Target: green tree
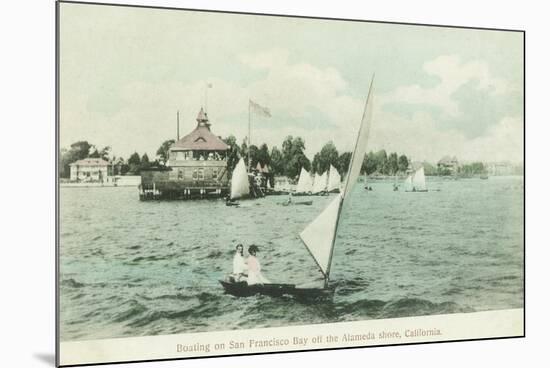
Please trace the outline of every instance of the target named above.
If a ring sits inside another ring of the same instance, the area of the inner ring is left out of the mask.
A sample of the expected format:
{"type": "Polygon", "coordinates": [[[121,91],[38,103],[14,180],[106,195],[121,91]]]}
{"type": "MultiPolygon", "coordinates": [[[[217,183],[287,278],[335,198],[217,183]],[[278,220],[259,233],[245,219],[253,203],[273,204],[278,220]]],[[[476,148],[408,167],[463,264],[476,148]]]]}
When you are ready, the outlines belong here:
{"type": "MultiPolygon", "coordinates": [[[[312,165],[315,172],[321,174],[329,169],[331,164],[335,167],[338,163],[339,155],[337,150],[333,142],[330,141],[324,145],[319,153],[315,155],[318,159],[316,165],[312,165]]],[[[315,156],[314,159],[315,162],[315,156]]]]}
{"type": "Polygon", "coordinates": [[[283,143],[283,157],[285,165],[285,175],[290,178],[294,178],[298,176],[300,172],[302,167],[307,170],[311,170],[311,163],[309,159],[305,156],[305,141],[300,137],[296,137],[288,136],[283,143]]]}
{"type": "Polygon", "coordinates": [[[258,162],[258,154],[259,150],[257,146],[255,145],[250,145],[249,148],[249,153],[250,167],[254,169],[256,166],[258,162]]]}
{"type": "Polygon", "coordinates": [[[169,150],[171,146],[175,143],[175,139],[170,139],[163,142],[156,152],[156,155],[159,157],[160,161],[163,165],[168,161],[169,157],[169,150]]]}
{"type": "Polygon", "coordinates": [[[352,152],[343,152],[338,158],[338,163],[336,167],[338,170],[341,176],[343,177],[347,174],[349,167],[350,162],[351,160],[352,152]]]}
{"type": "Polygon", "coordinates": [[[383,149],[375,153],[373,157],[376,168],[376,172],[380,173],[381,174],[387,174],[387,168],[388,170],[387,163],[387,155],[386,151],[383,149]]]}
{"type": "Polygon", "coordinates": [[[320,153],[316,153],[311,163],[311,166],[312,172],[316,173],[320,171],[319,169],[320,163],[320,153]]]}
{"type": "Polygon", "coordinates": [[[100,158],[100,156],[99,152],[95,146],[94,146],[92,150],[91,151],[91,152],[88,157],[91,158],[96,158],[94,159],[100,158]]]}
{"type": "Polygon", "coordinates": [[[60,172],[60,176],[68,178],[70,175],[70,164],[82,159],[89,157],[90,151],[92,145],[85,141],[79,141],[72,144],[68,150],[65,149],[60,152],[60,166],[61,164],[60,172]]]}
{"type": "Polygon", "coordinates": [[[141,159],[138,153],[134,152],[130,157],[128,160],[128,164],[129,168],[128,173],[135,175],[139,173],[139,171],[141,164],[141,159]]]}
{"type": "Polygon", "coordinates": [[[275,146],[272,149],[270,157],[271,161],[271,170],[274,175],[284,175],[284,169],[285,167],[283,155],[281,151],[275,146]]]}
{"type": "Polygon", "coordinates": [[[369,175],[377,171],[376,161],[375,159],[375,155],[372,151],[365,155],[363,162],[361,171],[364,173],[366,172],[368,176],[369,175]]]}
{"type": "Polygon", "coordinates": [[[398,161],[398,169],[400,172],[405,173],[407,170],[409,164],[409,160],[408,159],[405,155],[400,155],[398,161]]]}
{"type": "Polygon", "coordinates": [[[227,163],[228,177],[231,178],[233,171],[239,160],[240,154],[240,148],[237,143],[236,139],[232,134],[230,136],[222,140],[229,146],[227,153],[227,163]]]}
{"type": "Polygon", "coordinates": [[[425,175],[432,176],[437,175],[438,173],[438,169],[433,165],[425,161],[423,164],[425,175]]]}
{"type": "Polygon", "coordinates": [[[397,153],[393,152],[388,157],[386,165],[387,166],[387,170],[386,174],[390,175],[394,175],[397,173],[398,169],[398,157],[397,153]]]}
{"type": "Polygon", "coordinates": [[[148,169],[151,167],[151,163],[149,159],[147,154],[145,152],[141,158],[140,163],[140,167],[139,165],[140,170],[144,169],[148,169]]]}
{"type": "Polygon", "coordinates": [[[257,159],[260,163],[262,166],[271,164],[271,159],[269,151],[267,144],[263,143],[260,147],[257,153],[257,159]]]}

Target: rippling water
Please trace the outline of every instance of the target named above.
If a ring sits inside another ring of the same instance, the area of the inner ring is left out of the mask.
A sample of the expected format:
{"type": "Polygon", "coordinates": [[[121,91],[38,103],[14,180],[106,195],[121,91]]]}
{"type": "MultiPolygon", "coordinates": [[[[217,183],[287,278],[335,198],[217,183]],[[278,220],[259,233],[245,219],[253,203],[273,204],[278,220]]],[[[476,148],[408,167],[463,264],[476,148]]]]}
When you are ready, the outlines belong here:
{"type": "Polygon", "coordinates": [[[319,278],[320,274],[298,237],[299,232],[326,206],[332,197],[313,197],[313,206],[278,206],[287,198],[274,196],[252,201],[243,201],[241,208],[227,207],[221,200],[152,202],[139,202],[136,188],[62,188],[60,198],[60,249],[61,337],[62,341],[291,325],[477,311],[523,307],[523,177],[492,177],[488,180],[435,181],[428,178],[429,188],[442,190],[424,193],[393,192],[390,182],[371,182],[372,192],[365,191],[362,185],[357,185],[348,207],[344,210],[337,240],[331,278],[339,284],[332,302],[310,304],[292,299],[261,296],[238,298],[224,294],[218,280],[231,270],[235,243],[260,245],[259,257],[267,277],[274,281],[300,283],[319,278]]]}

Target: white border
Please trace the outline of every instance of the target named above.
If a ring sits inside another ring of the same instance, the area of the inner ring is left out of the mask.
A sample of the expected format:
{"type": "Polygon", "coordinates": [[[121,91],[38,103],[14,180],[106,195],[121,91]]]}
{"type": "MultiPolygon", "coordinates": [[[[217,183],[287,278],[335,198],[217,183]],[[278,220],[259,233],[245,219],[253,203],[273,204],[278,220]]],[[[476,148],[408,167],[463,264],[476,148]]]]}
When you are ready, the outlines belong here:
{"type": "MultiPolygon", "coordinates": [[[[527,220],[527,314],[526,339],[518,339],[331,351],[323,352],[268,355],[123,365],[123,367],[205,367],[240,366],[282,367],[305,366],[334,367],[346,362],[351,366],[462,367],[494,366],[515,368],[544,359],[547,346],[550,307],[547,293],[549,249],[547,232],[548,176],[548,107],[549,65],[548,31],[544,2],[468,1],[444,2],[435,0],[358,2],[353,0],[327,1],[288,0],[248,1],[244,0],[174,1],[148,0],[139,3],[152,5],[351,18],[505,28],[518,28],[527,30],[527,156],[526,160],[527,220]]],[[[0,137],[0,149],[5,163],[1,181],[10,193],[4,192],[1,209],[2,278],[2,366],[52,367],[54,340],[54,215],[54,119],[54,76],[54,2],[41,0],[12,1],[1,5],[0,22],[2,81],[1,85],[3,133],[0,137]],[[33,164],[33,170],[21,170],[19,165],[33,164]]]]}

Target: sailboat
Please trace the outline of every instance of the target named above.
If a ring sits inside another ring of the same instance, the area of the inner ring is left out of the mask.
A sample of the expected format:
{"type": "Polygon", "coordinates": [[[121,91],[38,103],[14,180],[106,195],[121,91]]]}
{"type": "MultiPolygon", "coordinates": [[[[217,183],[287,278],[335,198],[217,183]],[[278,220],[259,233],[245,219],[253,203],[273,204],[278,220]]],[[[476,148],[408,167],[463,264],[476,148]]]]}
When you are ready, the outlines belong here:
{"type": "Polygon", "coordinates": [[[320,175],[316,173],[315,177],[312,192],[312,194],[325,194],[327,191],[327,182],[328,178],[327,176],[327,172],[325,172],[320,175]]]}
{"type": "Polygon", "coordinates": [[[364,189],[366,189],[368,191],[372,191],[372,189],[368,184],[367,178],[368,179],[367,173],[365,170],[365,177],[364,182],[365,184],[364,189]]]}
{"type": "Polygon", "coordinates": [[[363,115],[349,166],[348,176],[341,192],[332,199],[330,203],[299,235],[306,248],[318,267],[323,277],[322,281],[317,284],[299,285],[287,283],[269,283],[248,285],[246,281],[239,281],[219,280],[225,292],[237,296],[248,296],[256,294],[264,294],[274,296],[291,295],[296,297],[319,298],[332,296],[336,287],[334,283],[330,283],[330,273],[336,236],[342,210],[346,205],[359,176],[366,149],[366,145],[370,129],[370,123],[372,119],[372,91],[373,81],[372,79],[363,115]]]}
{"type": "Polygon", "coordinates": [[[425,168],[421,167],[407,177],[405,181],[405,192],[427,192],[426,182],[425,178],[424,169],[425,168]]]}
{"type": "Polygon", "coordinates": [[[250,188],[248,176],[245,163],[243,158],[241,158],[235,167],[232,174],[230,196],[230,200],[233,200],[243,198],[249,196],[250,192],[250,188]]]}
{"type": "Polygon", "coordinates": [[[299,178],[295,191],[294,195],[307,195],[311,194],[313,185],[310,173],[302,167],[301,170],[299,178]]]}
{"type": "Polygon", "coordinates": [[[329,173],[329,177],[328,181],[327,190],[330,193],[334,193],[334,192],[338,193],[340,191],[341,181],[341,177],[336,168],[331,164],[330,166],[329,173]]]}

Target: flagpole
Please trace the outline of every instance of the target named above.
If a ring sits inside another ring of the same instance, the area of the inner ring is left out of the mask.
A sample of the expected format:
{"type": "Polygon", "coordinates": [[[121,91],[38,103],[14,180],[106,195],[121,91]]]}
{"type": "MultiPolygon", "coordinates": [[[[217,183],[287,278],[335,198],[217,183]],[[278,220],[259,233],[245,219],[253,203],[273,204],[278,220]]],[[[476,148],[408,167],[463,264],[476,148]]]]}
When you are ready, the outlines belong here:
{"type": "Polygon", "coordinates": [[[205,113],[207,113],[207,98],[208,88],[208,84],[206,84],[205,87],[205,113]]]}
{"type": "Polygon", "coordinates": [[[251,106],[250,99],[249,98],[248,115],[248,159],[249,163],[248,161],[249,172],[250,171],[251,163],[250,153],[251,137],[251,111],[250,104],[251,106]]]}

